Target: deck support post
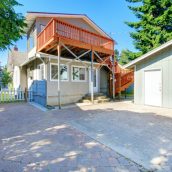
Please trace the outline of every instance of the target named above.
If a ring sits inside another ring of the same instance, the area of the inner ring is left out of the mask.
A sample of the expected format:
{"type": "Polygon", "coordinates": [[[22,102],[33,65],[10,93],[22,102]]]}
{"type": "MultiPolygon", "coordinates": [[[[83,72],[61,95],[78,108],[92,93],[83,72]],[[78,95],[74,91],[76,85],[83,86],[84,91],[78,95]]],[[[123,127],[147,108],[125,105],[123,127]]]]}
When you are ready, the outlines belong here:
{"type": "Polygon", "coordinates": [[[112,97],[114,101],[115,99],[115,58],[113,54],[112,59],[112,66],[113,64],[112,69],[112,84],[113,82],[112,87],[113,87],[112,90],[113,92],[112,97]]]}
{"type": "Polygon", "coordinates": [[[61,49],[60,42],[57,46],[58,58],[58,101],[59,109],[61,109],[61,98],[60,85],[60,59],[61,53],[61,49]]]}
{"type": "Polygon", "coordinates": [[[90,85],[91,89],[90,88],[91,92],[91,102],[94,103],[94,88],[93,90],[94,84],[93,85],[94,80],[94,70],[93,65],[94,57],[94,53],[95,52],[91,51],[91,81],[90,85]]]}

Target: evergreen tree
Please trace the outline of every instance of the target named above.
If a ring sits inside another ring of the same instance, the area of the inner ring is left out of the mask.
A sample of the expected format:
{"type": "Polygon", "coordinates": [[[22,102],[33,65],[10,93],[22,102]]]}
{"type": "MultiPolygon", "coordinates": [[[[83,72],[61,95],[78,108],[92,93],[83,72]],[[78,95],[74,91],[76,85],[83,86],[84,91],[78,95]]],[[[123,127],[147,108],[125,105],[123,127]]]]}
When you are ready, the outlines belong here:
{"type": "Polygon", "coordinates": [[[120,57],[120,54],[118,50],[116,48],[115,50],[115,60],[118,61],[119,61],[120,57]]]}
{"type": "Polygon", "coordinates": [[[15,5],[16,6],[22,5],[20,4],[15,0],[0,0],[0,51],[6,49],[21,37],[24,32],[24,29],[23,29],[26,25],[24,22],[24,18],[20,13],[16,13],[14,9],[15,5]]]}
{"type": "Polygon", "coordinates": [[[119,60],[119,63],[122,65],[124,65],[128,63],[141,55],[141,53],[140,52],[134,53],[131,51],[127,49],[123,49],[121,52],[119,60]]]}
{"type": "Polygon", "coordinates": [[[127,25],[134,29],[135,29],[135,31],[130,33],[130,36],[133,38],[135,47],[138,50],[143,54],[146,53],[151,50],[172,39],[172,0],[125,0],[132,4],[133,2],[133,6],[129,6],[129,9],[132,10],[135,15],[138,19],[138,21],[134,22],[126,22],[127,25]]]}

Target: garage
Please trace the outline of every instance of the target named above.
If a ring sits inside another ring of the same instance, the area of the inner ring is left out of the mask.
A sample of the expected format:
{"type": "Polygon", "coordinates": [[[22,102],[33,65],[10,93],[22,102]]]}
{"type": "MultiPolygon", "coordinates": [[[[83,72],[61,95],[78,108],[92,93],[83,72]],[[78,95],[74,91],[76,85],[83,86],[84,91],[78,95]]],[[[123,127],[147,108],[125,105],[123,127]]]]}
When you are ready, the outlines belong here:
{"type": "Polygon", "coordinates": [[[146,105],[155,106],[159,107],[172,108],[172,39],[164,44],[148,52],[140,57],[137,58],[124,66],[124,68],[129,69],[133,69],[134,71],[134,102],[135,104],[146,105]]]}
{"type": "Polygon", "coordinates": [[[145,81],[145,105],[160,106],[162,105],[162,75],[161,70],[157,70],[159,69],[155,70],[151,70],[145,71],[144,75],[145,81]]]}

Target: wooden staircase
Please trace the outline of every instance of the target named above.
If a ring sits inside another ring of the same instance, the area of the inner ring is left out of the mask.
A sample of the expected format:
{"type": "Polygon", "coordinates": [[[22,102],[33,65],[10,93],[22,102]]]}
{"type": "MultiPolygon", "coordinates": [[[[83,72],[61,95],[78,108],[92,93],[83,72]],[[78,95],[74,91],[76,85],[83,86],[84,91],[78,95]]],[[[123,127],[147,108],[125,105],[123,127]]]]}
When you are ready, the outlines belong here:
{"type": "MultiPolygon", "coordinates": [[[[134,83],[134,72],[133,70],[129,70],[125,69],[117,62],[115,62],[115,94],[116,94],[120,93],[126,89],[131,85],[134,83]]],[[[109,58],[109,60],[106,61],[107,66],[112,72],[113,67],[112,63],[109,58]]],[[[111,78],[110,83],[110,88],[112,88],[113,81],[111,78]]],[[[111,90],[113,89],[110,89],[110,93],[112,96],[112,92],[111,90]]]]}

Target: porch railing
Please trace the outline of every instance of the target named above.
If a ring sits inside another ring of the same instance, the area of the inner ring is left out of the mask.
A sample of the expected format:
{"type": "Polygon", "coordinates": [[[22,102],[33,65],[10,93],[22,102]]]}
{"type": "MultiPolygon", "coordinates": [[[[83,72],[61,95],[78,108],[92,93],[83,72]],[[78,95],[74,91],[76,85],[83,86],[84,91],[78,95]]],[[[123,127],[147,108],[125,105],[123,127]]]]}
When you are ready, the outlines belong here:
{"type": "Polygon", "coordinates": [[[11,89],[9,90],[4,90],[0,91],[0,103],[5,103],[9,102],[7,103],[14,102],[19,102],[26,101],[31,102],[33,99],[33,91],[31,90],[25,90],[17,89],[19,90],[11,89]]]}
{"type": "Polygon", "coordinates": [[[92,45],[93,46],[99,46],[106,49],[111,50],[113,50],[114,46],[114,43],[112,39],[105,37],[89,31],[73,25],[56,19],[52,19],[47,25],[42,32],[40,32],[37,38],[37,48],[38,50],[42,48],[45,44],[47,44],[49,40],[51,40],[54,36],[58,36],[81,42],[92,45]]]}

